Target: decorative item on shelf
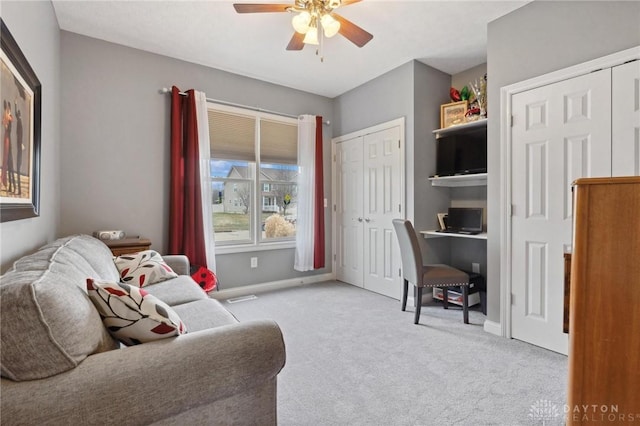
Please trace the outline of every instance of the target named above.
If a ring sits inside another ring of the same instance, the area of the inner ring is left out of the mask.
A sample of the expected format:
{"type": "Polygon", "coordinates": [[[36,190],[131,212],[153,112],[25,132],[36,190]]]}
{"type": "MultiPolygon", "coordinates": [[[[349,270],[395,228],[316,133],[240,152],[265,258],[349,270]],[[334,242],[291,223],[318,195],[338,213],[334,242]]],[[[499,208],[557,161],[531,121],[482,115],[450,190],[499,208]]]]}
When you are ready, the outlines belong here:
{"type": "Polygon", "coordinates": [[[479,108],[481,117],[486,118],[487,116],[487,98],[486,94],[487,84],[487,75],[485,74],[479,81],[477,80],[470,84],[472,90],[475,96],[477,103],[477,108],[479,108]]]}
{"type": "Polygon", "coordinates": [[[464,116],[461,120],[457,117],[449,121],[446,121],[443,112],[441,119],[441,128],[451,127],[451,125],[460,124],[467,122],[475,122],[482,118],[486,118],[487,114],[486,86],[487,82],[487,74],[485,73],[483,77],[472,82],[467,86],[465,85],[460,91],[454,87],[450,87],[449,94],[453,104],[446,104],[450,106],[456,103],[466,101],[467,107],[464,116]]]}
{"type": "Polygon", "coordinates": [[[466,100],[469,104],[467,110],[465,114],[465,122],[470,122],[477,121],[480,117],[480,110],[477,105],[478,104],[476,98],[472,97],[473,93],[466,84],[460,91],[460,96],[461,100],[466,100]]]}
{"type": "Polygon", "coordinates": [[[465,86],[461,89],[460,94],[460,100],[464,100],[471,101],[471,93],[468,87],[466,86],[465,86]]]}
{"type": "Polygon", "coordinates": [[[469,107],[465,115],[465,118],[466,122],[471,122],[479,120],[481,117],[481,109],[474,104],[474,106],[469,107]]]}
{"type": "Polygon", "coordinates": [[[450,97],[452,102],[458,102],[462,100],[463,100],[460,93],[456,88],[452,87],[451,86],[449,93],[450,93],[450,97]]]}
{"type": "Polygon", "coordinates": [[[438,223],[439,221],[440,230],[443,231],[447,229],[447,224],[448,214],[446,213],[437,213],[438,223]]]}
{"type": "Polygon", "coordinates": [[[464,123],[465,121],[465,115],[467,111],[468,101],[464,99],[464,101],[455,102],[441,105],[441,128],[445,128],[464,123]]]}

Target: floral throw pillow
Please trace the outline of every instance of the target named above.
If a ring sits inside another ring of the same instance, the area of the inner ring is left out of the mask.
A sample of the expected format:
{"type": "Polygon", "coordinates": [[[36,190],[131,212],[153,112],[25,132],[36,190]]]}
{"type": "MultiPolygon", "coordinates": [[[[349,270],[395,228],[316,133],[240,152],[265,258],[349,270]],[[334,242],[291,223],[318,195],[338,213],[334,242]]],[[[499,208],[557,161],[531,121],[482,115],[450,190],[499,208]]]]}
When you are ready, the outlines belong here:
{"type": "Polygon", "coordinates": [[[114,258],[115,264],[120,274],[120,280],[125,283],[141,287],[174,278],[178,276],[164,261],[160,254],[153,250],[146,250],[137,253],[122,255],[114,258]]]}
{"type": "Polygon", "coordinates": [[[166,304],[148,293],[143,289],[123,283],[116,283],[96,281],[92,279],[87,279],[87,288],[89,297],[99,312],[105,326],[112,335],[126,345],[135,345],[151,341],[175,336],[186,333],[186,327],[174,310],[166,304]]]}

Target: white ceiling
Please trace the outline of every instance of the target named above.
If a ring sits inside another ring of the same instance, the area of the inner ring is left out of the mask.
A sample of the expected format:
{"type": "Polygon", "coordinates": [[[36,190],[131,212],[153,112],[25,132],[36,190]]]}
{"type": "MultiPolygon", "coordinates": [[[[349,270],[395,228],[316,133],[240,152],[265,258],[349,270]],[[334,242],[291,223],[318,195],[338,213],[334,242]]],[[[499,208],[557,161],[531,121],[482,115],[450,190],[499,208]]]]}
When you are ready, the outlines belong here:
{"type": "MultiPolygon", "coordinates": [[[[61,29],[103,40],[203,65],[333,98],[413,59],[450,74],[454,74],[486,62],[487,23],[520,7],[529,1],[432,1],[428,0],[396,1],[367,0],[338,9],[338,13],[374,35],[373,40],[360,49],[340,35],[324,41],[324,62],[317,56],[315,47],[307,46],[301,51],[285,51],[293,32],[290,22],[292,15],[285,13],[237,14],[233,8],[234,1],[85,1],[51,0],[61,29]]],[[[237,0],[236,3],[293,3],[293,0],[237,0]]]]}

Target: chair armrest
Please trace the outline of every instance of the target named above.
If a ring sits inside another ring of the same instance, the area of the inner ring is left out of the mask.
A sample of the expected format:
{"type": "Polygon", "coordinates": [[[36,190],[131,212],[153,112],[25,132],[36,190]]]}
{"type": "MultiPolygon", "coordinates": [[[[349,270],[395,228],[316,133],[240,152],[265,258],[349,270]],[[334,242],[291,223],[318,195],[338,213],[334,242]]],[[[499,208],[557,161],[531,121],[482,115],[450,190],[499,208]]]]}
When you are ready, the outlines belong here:
{"type": "Polygon", "coordinates": [[[189,409],[211,403],[253,387],[257,387],[274,378],[285,365],[285,346],[279,326],[273,321],[261,320],[228,325],[122,349],[114,350],[89,356],[75,369],[46,379],[18,382],[2,379],[2,417],[26,424],[56,423],[77,424],[146,424],[170,417],[189,409]]]}
{"type": "Polygon", "coordinates": [[[165,262],[175,272],[179,275],[190,275],[190,262],[187,256],[183,255],[163,255],[162,257],[165,262]]]}

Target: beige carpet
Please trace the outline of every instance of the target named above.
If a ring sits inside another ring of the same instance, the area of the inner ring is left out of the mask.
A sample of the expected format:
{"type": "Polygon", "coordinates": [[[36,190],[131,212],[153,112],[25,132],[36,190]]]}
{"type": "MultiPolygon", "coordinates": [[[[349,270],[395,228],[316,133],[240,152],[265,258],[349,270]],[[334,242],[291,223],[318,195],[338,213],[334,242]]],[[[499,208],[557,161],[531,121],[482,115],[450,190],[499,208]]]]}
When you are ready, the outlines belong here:
{"type": "Polygon", "coordinates": [[[232,304],[222,301],[241,321],[266,318],[276,320],[282,328],[287,349],[287,363],[279,376],[278,415],[280,425],[506,425],[563,424],[563,407],[565,403],[567,357],[519,341],[504,339],[484,332],[482,326],[485,317],[479,311],[470,311],[470,325],[462,324],[462,311],[455,309],[445,310],[440,306],[423,306],[420,325],[413,325],[413,307],[401,312],[400,302],[347,284],[330,282],[259,294],[256,299],[232,304]]]}

